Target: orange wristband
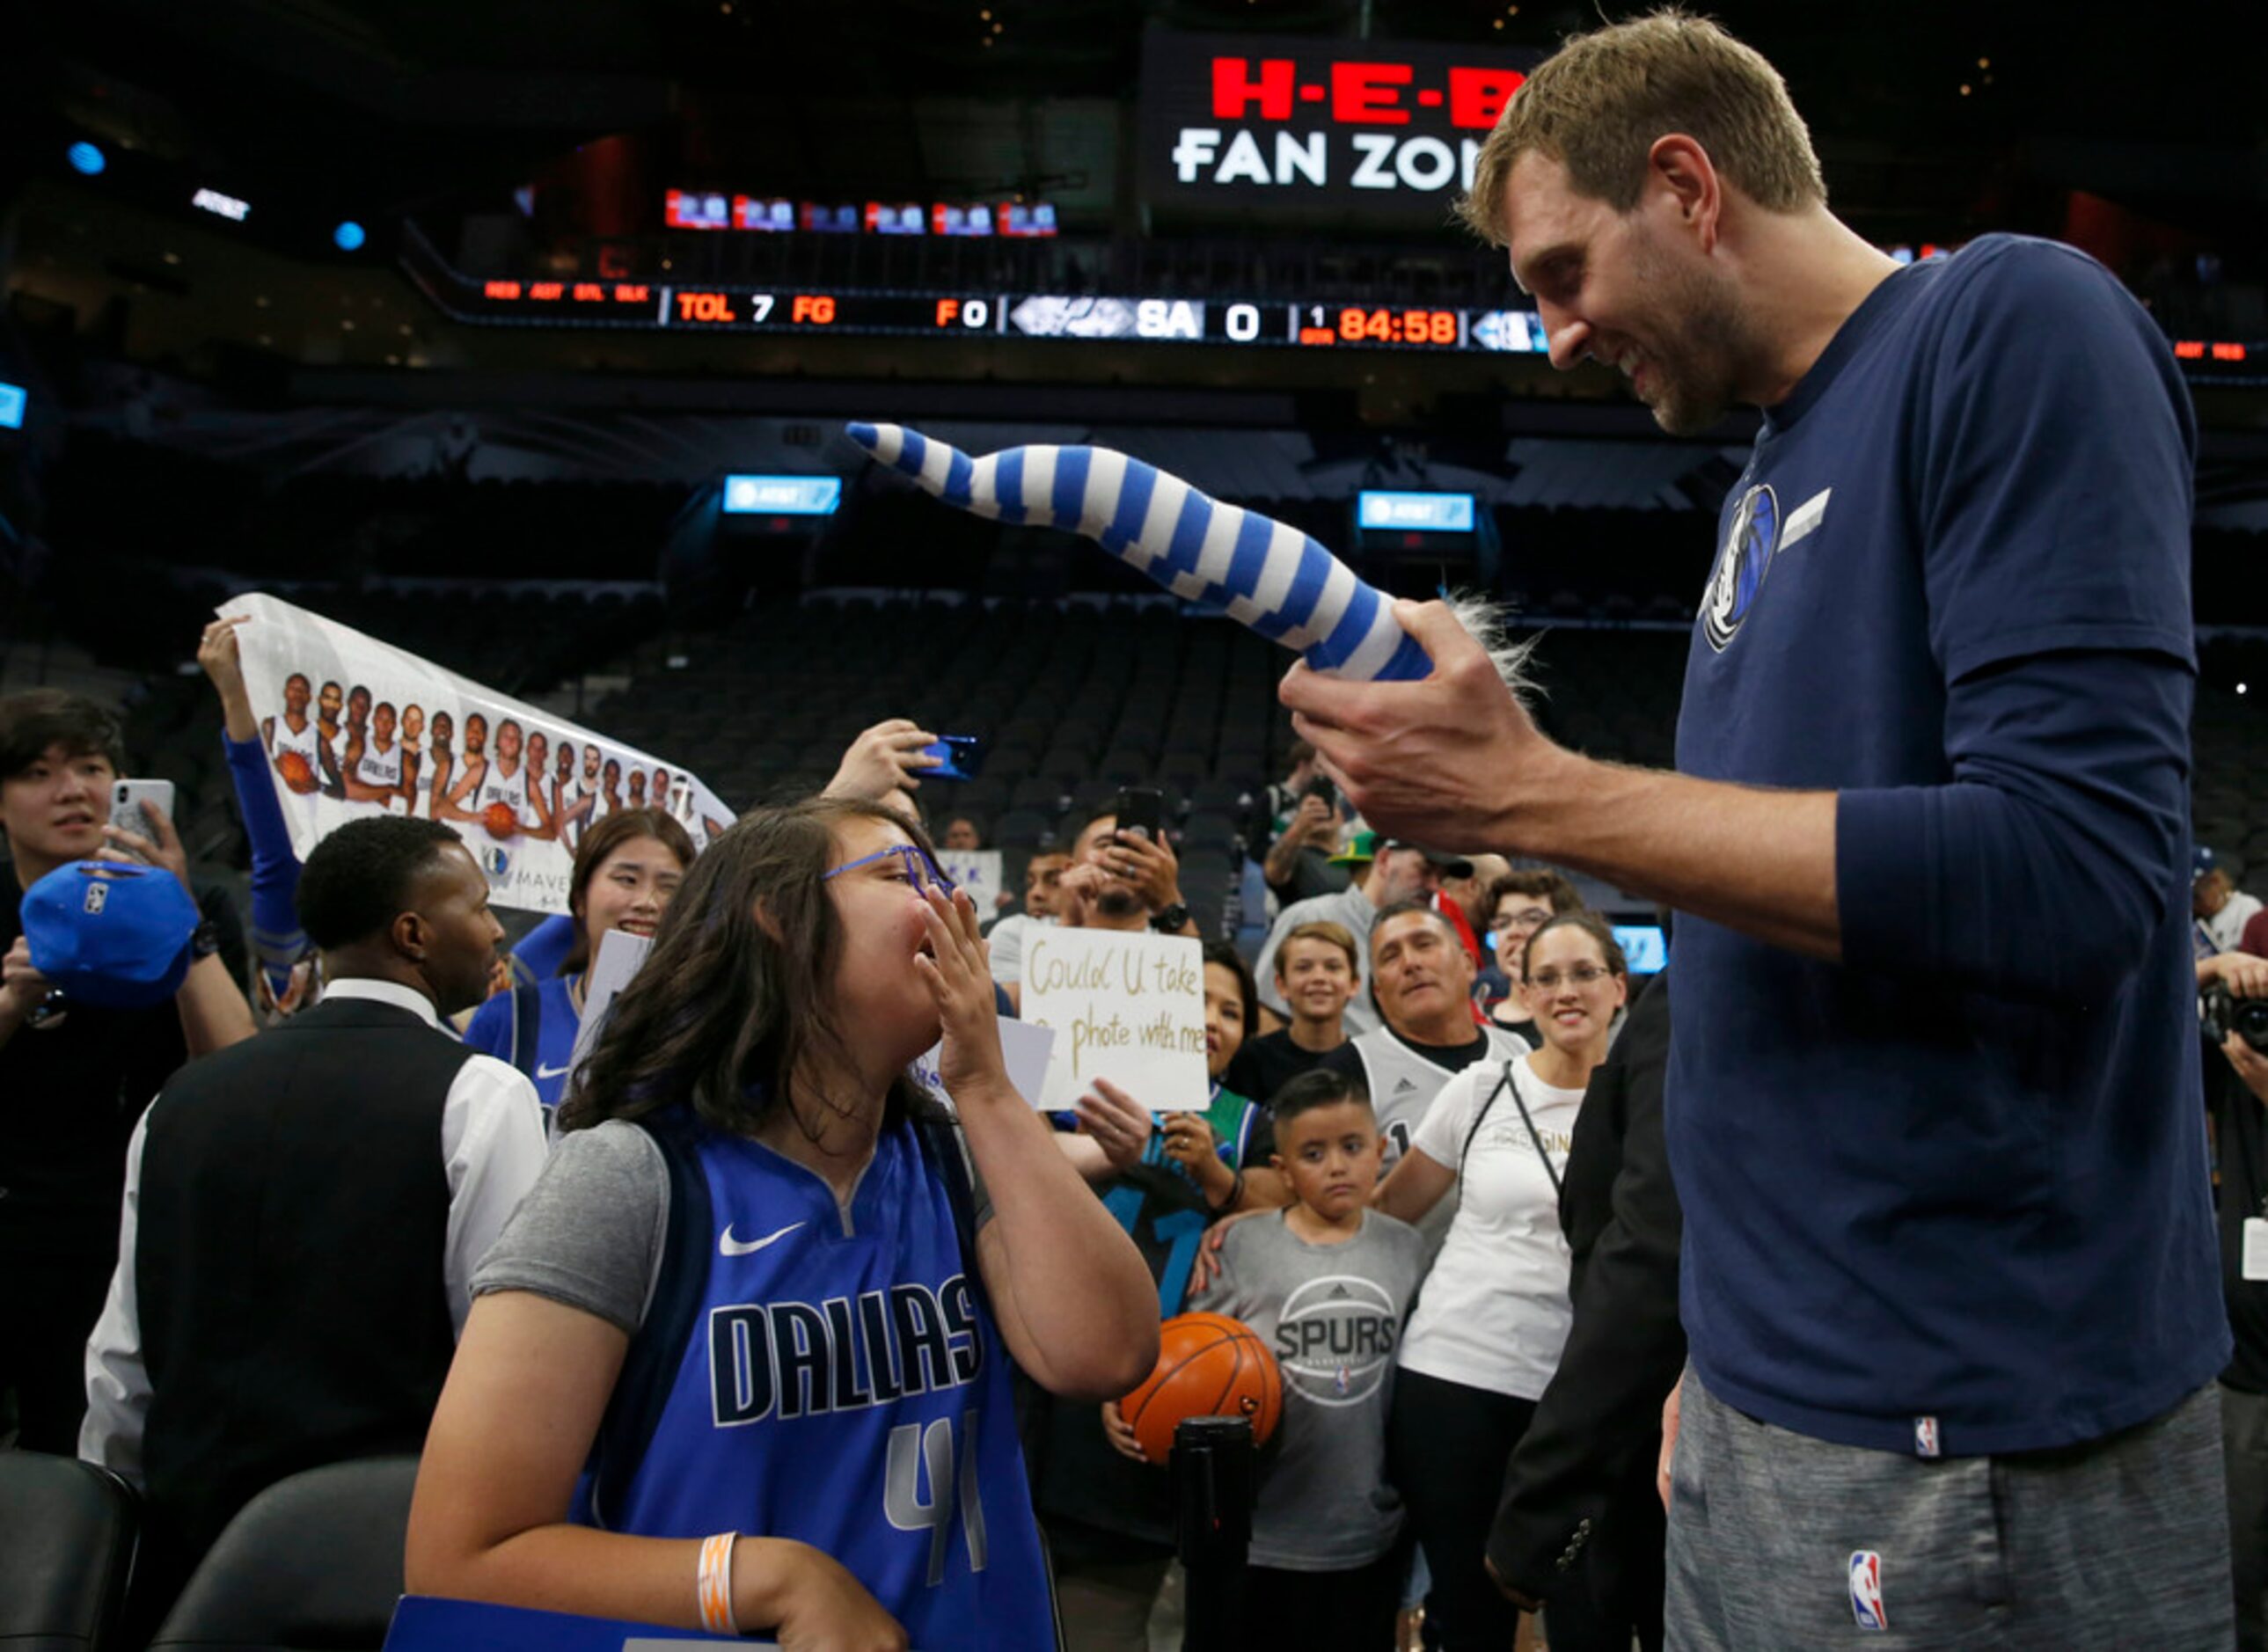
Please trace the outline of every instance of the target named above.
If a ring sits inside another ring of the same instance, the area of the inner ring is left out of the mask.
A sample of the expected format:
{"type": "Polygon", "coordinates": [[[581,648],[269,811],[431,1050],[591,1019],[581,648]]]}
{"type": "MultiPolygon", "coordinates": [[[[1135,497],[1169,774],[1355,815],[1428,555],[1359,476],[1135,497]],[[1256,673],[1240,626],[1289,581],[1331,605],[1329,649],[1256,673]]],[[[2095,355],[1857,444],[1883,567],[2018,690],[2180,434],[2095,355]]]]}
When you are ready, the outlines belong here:
{"type": "Polygon", "coordinates": [[[722,1532],[703,1539],[698,1560],[697,1595],[703,1628],[712,1634],[738,1635],[740,1632],[734,1617],[731,1580],[732,1556],[738,1532],[722,1532]]]}

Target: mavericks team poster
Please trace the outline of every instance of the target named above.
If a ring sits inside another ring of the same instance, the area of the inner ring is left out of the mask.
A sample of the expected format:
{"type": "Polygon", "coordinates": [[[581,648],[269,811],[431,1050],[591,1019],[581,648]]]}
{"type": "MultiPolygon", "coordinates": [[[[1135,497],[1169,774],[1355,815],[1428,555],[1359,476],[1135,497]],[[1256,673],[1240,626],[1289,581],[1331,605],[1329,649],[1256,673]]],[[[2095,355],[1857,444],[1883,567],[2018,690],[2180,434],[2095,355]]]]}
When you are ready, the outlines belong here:
{"type": "Polygon", "coordinates": [[[485,687],[423,659],[269,595],[252,592],[220,605],[218,614],[251,616],[239,632],[246,686],[296,854],[303,860],[322,837],[351,819],[387,813],[438,819],[454,826],[488,876],[497,905],[545,912],[566,912],[575,850],[593,824],[615,810],[655,807],[673,815],[703,848],[735,818],[710,789],[685,769],[485,687]]]}

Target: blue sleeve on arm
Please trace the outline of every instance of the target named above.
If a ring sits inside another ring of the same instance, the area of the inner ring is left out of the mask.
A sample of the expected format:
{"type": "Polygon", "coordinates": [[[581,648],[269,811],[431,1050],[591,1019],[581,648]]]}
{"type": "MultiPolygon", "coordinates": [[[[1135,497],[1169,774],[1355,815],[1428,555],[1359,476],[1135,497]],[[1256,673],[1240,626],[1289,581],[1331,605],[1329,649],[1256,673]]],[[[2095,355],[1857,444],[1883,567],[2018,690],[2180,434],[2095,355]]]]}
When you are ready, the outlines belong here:
{"type": "Polygon", "coordinates": [[[577,931],[576,921],[570,914],[554,914],[528,933],[512,951],[516,977],[524,970],[527,980],[539,982],[556,975],[575,944],[577,931]]]}
{"type": "Polygon", "coordinates": [[[2192,662],[2191,483],[2197,436],[2193,411],[2166,341],[2146,313],[2102,266],[2071,248],[2025,241],[1977,267],[1926,374],[1916,487],[1931,650],[1947,682],[1957,682],[1998,662],[2073,650],[2163,651],[2192,662]]]}
{"type": "Polygon", "coordinates": [[[2194,693],[2190,523],[2195,419],[2164,337],[2106,269],[2068,247],[2014,239],[1968,268],[1968,285],[1926,376],[1917,487],[1930,649],[1947,686],[1942,733],[1948,782],[1930,786],[1844,792],[1837,805],[1837,886],[1845,960],[1857,966],[1933,976],[1953,988],[2049,1001],[2097,1002],[2139,965],[2149,938],[2185,892],[2189,718],[2194,693]]]}
{"type": "Polygon", "coordinates": [[[296,912],[294,899],[300,868],[271,775],[266,749],[257,738],[238,742],[224,737],[225,756],[250,847],[252,942],[254,952],[272,997],[280,998],[288,987],[291,968],[308,950],[296,912]]]}
{"type": "Polygon", "coordinates": [[[2088,651],[2052,653],[2007,662],[1955,684],[1948,694],[1944,728],[1953,780],[1940,786],[1844,791],[1837,804],[1837,875],[1845,960],[1855,967],[1935,977],[1952,988],[2027,999],[2099,1002],[2142,962],[2150,937],[2186,894],[2189,721],[2195,685],[2187,663],[2161,653],[2088,651]]]}

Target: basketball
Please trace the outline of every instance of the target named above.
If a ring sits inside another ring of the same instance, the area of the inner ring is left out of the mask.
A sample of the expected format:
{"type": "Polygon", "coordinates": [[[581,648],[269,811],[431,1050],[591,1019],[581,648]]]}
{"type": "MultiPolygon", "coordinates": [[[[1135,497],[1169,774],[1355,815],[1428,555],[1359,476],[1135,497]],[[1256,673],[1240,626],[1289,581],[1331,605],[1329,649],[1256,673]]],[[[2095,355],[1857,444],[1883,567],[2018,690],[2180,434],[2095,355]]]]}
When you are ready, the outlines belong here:
{"type": "Polygon", "coordinates": [[[491,836],[500,841],[508,840],[519,830],[519,821],[517,812],[508,802],[499,800],[488,804],[482,816],[483,825],[491,836]]]}
{"type": "Polygon", "coordinates": [[[316,789],[316,779],[306,757],[298,751],[284,751],[278,759],[278,769],[288,786],[296,792],[305,793],[316,789]]]}
{"type": "Polygon", "coordinates": [[[1209,1415],[1249,1417],[1256,1446],[1270,1437],[1282,1412],[1281,1375],[1272,1355],[1248,1325],[1224,1315],[1193,1311],[1166,1320],[1161,1327],[1160,1360],[1150,1377],[1121,1401],[1122,1413],[1152,1465],[1166,1465],[1177,1424],[1185,1417],[1209,1415]]]}

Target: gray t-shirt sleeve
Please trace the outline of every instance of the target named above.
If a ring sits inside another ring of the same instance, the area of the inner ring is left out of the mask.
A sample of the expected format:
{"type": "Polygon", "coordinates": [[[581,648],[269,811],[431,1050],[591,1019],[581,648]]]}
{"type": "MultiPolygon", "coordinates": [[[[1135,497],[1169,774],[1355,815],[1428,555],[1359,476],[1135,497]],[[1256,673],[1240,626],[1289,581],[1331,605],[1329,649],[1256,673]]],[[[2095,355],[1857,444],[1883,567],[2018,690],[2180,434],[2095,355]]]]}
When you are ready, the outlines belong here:
{"type": "Polygon", "coordinates": [[[1004,919],[997,925],[987,941],[990,972],[995,982],[1003,985],[1020,984],[1024,931],[1029,921],[1026,914],[1017,914],[1004,919]]]}
{"type": "Polygon", "coordinates": [[[475,1271],[470,1286],[473,1298],[497,1291],[526,1290],[593,1315],[634,1336],[642,1323],[663,1255],[669,1214],[669,1175],[659,1149],[644,1129],[623,1121],[612,1120],[559,1138],[538,1180],[475,1271]]]}

